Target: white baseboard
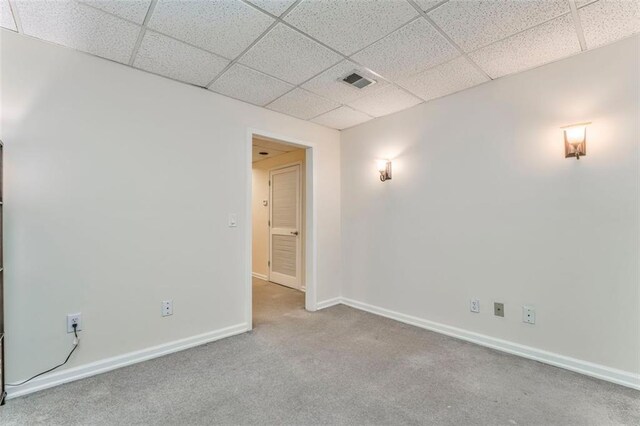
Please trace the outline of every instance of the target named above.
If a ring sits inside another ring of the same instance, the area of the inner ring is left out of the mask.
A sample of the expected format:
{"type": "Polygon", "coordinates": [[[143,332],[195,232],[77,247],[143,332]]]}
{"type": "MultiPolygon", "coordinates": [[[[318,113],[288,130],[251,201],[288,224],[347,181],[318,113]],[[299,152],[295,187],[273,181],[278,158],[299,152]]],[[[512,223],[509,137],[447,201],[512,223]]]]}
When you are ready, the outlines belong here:
{"type": "Polygon", "coordinates": [[[342,298],[340,297],[337,297],[333,298],[322,301],[316,303],[316,309],[319,310],[323,309],[340,304],[341,302],[342,304],[342,298]]]}
{"type": "Polygon", "coordinates": [[[239,324],[229,327],[144,349],[109,358],[42,376],[30,382],[18,387],[7,387],[7,400],[56,386],[110,371],[119,368],[183,350],[242,333],[249,329],[247,324],[239,324]]]}
{"type": "MultiPolygon", "coordinates": [[[[412,316],[346,298],[338,297],[316,303],[318,311],[341,303],[354,308],[470,342],[586,375],[635,389],[640,390],[640,374],[620,370],[519,344],[412,316]]],[[[99,374],[130,365],[242,333],[250,328],[245,324],[238,324],[229,327],[106,359],[42,376],[22,386],[7,388],[7,400],[59,385],[99,374]]]]}
{"type": "Polygon", "coordinates": [[[254,272],[252,272],[252,276],[255,278],[260,279],[266,281],[268,281],[268,279],[267,275],[262,274],[254,272]]]}
{"type": "Polygon", "coordinates": [[[537,361],[628,387],[640,390],[640,374],[612,368],[602,365],[542,350],[454,327],[393,311],[361,302],[346,298],[341,298],[341,303],[351,307],[426,329],[483,346],[537,361]]]}

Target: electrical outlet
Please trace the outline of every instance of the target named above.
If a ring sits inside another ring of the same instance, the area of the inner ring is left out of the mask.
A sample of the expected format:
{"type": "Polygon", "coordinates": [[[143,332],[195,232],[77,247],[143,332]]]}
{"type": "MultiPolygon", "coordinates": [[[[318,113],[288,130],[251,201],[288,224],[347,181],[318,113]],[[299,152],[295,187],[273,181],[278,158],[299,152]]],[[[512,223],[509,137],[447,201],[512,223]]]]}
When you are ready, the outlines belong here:
{"type": "Polygon", "coordinates": [[[494,302],[494,314],[495,316],[504,317],[504,303],[494,302]]]}
{"type": "Polygon", "coordinates": [[[74,314],[68,314],[67,317],[67,333],[73,333],[74,331],[73,325],[77,323],[76,331],[82,331],[81,313],[76,313],[74,314]]]}
{"type": "Polygon", "coordinates": [[[535,324],[535,308],[531,306],[523,306],[523,322],[526,323],[531,324],[535,324]]]}
{"type": "Polygon", "coordinates": [[[164,316],[169,316],[173,314],[173,304],[172,300],[167,300],[169,301],[162,301],[161,308],[161,316],[166,317],[164,316]]]}
{"type": "Polygon", "coordinates": [[[480,311],[480,303],[478,299],[471,299],[470,302],[470,311],[475,313],[479,313],[480,311]]]}

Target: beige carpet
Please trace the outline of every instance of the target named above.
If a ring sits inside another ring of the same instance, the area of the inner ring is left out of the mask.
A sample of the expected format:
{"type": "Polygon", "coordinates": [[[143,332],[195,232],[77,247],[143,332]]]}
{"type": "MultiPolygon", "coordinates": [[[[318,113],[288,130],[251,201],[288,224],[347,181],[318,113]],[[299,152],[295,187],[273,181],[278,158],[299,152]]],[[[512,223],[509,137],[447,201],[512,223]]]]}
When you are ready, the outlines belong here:
{"type": "Polygon", "coordinates": [[[0,425],[114,425],[307,424],[395,425],[400,424],[493,425],[583,425],[640,424],[640,392],[478,346],[343,306],[337,306],[315,313],[303,311],[304,294],[288,288],[255,281],[255,329],[251,332],[9,401],[0,411],[0,425]]]}

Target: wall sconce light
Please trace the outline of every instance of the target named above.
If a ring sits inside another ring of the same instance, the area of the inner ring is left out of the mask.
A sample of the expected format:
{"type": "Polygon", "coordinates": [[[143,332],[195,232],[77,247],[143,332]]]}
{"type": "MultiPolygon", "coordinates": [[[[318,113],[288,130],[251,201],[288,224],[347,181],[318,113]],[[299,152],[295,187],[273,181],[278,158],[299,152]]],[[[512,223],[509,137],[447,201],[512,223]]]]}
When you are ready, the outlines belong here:
{"type": "Polygon", "coordinates": [[[379,160],[377,166],[378,164],[378,170],[380,174],[380,180],[383,182],[387,180],[391,180],[392,178],[392,168],[391,161],[387,160],[379,160]]]}
{"type": "Polygon", "coordinates": [[[562,127],[564,136],[565,152],[565,158],[574,157],[578,160],[582,156],[586,155],[586,138],[587,126],[591,124],[590,122],[585,122],[562,127]]]}

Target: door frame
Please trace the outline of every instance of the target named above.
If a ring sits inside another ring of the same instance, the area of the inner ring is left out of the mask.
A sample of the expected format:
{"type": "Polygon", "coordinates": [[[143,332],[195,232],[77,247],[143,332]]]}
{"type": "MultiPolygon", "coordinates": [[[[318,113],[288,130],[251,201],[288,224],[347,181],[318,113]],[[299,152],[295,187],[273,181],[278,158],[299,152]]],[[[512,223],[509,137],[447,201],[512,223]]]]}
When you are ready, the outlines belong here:
{"type": "MultiPolygon", "coordinates": [[[[298,217],[298,222],[300,226],[300,240],[299,253],[297,253],[297,267],[300,274],[300,286],[297,290],[306,291],[305,282],[305,258],[304,260],[306,236],[305,218],[302,212],[304,211],[303,204],[306,200],[305,193],[306,188],[301,185],[306,181],[302,174],[305,170],[303,161],[295,161],[290,163],[285,164],[268,169],[269,177],[269,181],[272,182],[272,172],[281,170],[295,166],[299,166],[299,179],[298,183],[300,190],[300,195],[298,217]]],[[[272,221],[272,193],[273,187],[270,183],[269,190],[269,221],[272,221]]],[[[271,261],[272,247],[271,226],[269,226],[268,256],[268,260],[271,261]]],[[[267,271],[267,280],[271,281],[271,265],[269,265],[267,271]]]]}
{"type": "Polygon", "coordinates": [[[252,149],[254,136],[260,136],[275,140],[282,143],[305,149],[305,210],[304,225],[305,229],[304,248],[304,261],[305,309],[309,311],[317,311],[317,241],[316,180],[317,160],[315,154],[315,144],[272,132],[248,127],[245,145],[245,204],[244,221],[247,225],[245,231],[244,279],[245,295],[245,317],[247,330],[253,329],[252,317],[252,209],[252,149]]]}

